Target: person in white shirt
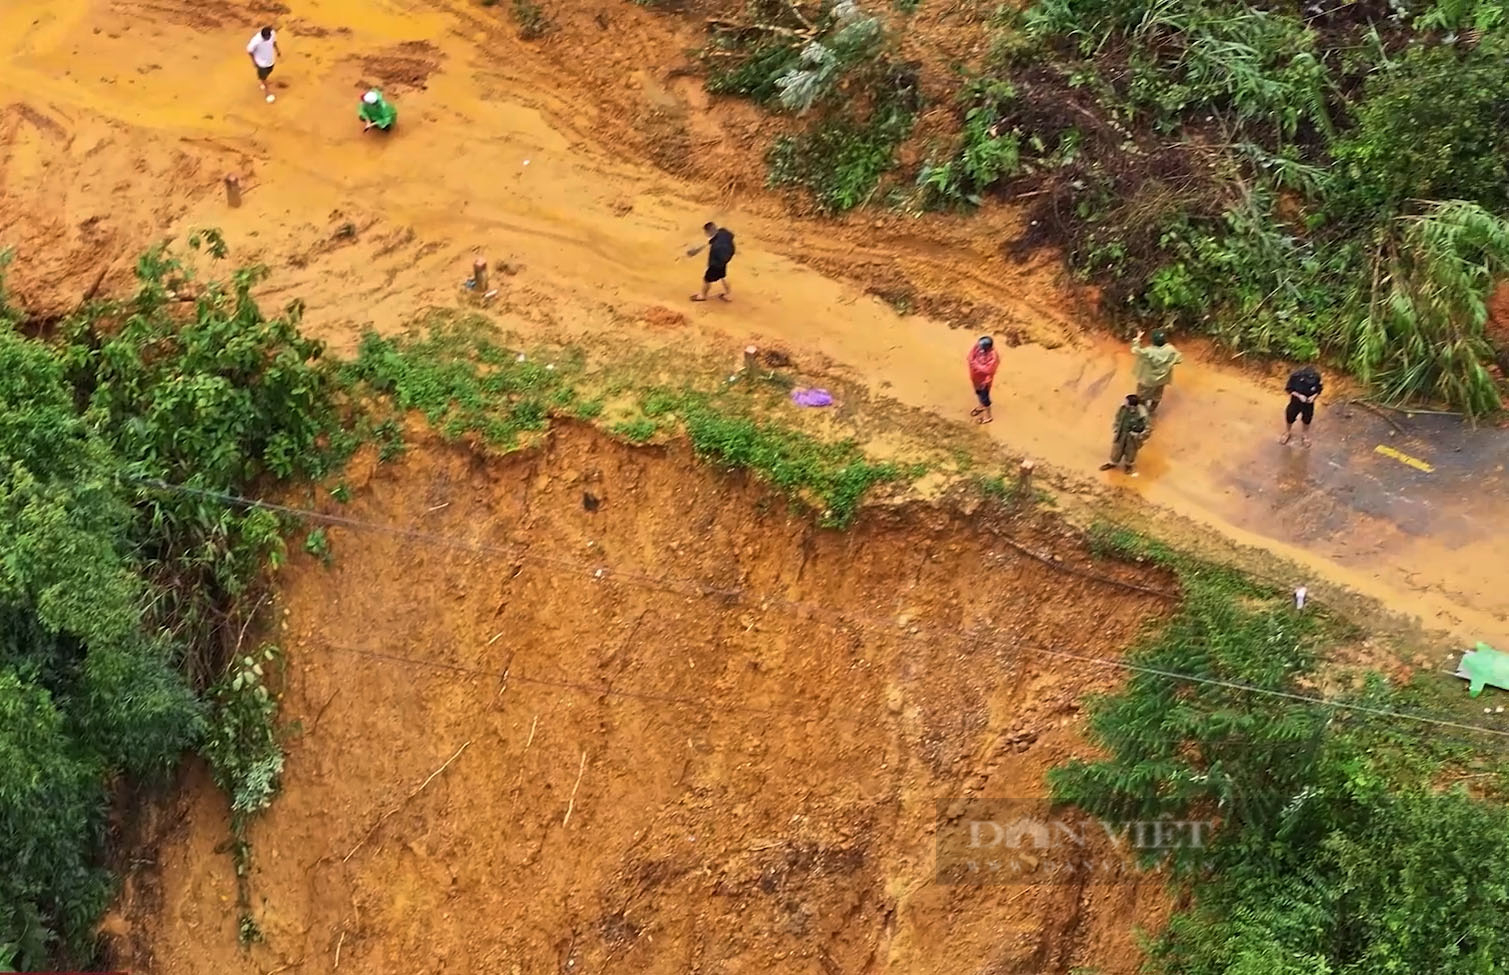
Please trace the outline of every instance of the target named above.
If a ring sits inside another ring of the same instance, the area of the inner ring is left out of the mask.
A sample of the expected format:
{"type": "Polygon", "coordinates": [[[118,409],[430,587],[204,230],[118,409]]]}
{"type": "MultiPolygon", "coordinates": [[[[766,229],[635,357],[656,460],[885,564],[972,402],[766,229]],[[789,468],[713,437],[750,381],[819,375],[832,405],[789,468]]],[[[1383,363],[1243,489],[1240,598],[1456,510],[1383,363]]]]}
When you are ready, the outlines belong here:
{"type": "Polygon", "coordinates": [[[246,49],[256,71],[260,87],[265,94],[268,88],[267,81],[281,52],[278,47],[274,28],[266,26],[253,36],[246,49]]]}

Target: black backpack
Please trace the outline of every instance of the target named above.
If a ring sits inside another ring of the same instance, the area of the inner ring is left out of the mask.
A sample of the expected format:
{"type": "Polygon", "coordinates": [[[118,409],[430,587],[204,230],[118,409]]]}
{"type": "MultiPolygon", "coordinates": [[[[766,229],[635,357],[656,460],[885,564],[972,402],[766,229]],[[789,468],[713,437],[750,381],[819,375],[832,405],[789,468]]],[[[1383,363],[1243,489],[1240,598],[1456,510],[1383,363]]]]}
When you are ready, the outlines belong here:
{"type": "Polygon", "coordinates": [[[1298,391],[1301,395],[1308,396],[1315,395],[1320,389],[1322,384],[1320,374],[1313,366],[1303,366],[1292,373],[1287,385],[1289,389],[1298,391]]]}

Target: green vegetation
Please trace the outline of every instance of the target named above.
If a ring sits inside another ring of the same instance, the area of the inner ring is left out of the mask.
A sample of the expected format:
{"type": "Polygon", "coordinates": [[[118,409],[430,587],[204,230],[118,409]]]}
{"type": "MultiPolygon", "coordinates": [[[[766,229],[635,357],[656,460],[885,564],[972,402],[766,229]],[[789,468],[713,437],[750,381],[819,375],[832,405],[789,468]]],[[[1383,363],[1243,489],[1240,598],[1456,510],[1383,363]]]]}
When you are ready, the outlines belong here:
{"type": "MultiPolygon", "coordinates": [[[[363,405],[364,415],[376,416],[385,408],[424,413],[432,427],[451,439],[477,434],[486,445],[507,450],[519,446],[523,434],[543,432],[552,416],[597,417],[605,410],[601,399],[582,400],[579,388],[593,381],[578,350],[537,350],[524,354],[501,344],[484,321],[440,317],[403,338],[388,340],[372,334],[365,336],[356,359],[340,368],[341,381],[363,405]]],[[[655,386],[640,391],[640,414],[607,424],[610,432],[632,443],[643,443],[679,422],[699,455],[723,467],[751,469],[794,499],[817,507],[826,526],[845,527],[851,522],[865,493],[877,484],[916,476],[921,472],[891,464],[871,464],[853,442],[828,443],[773,423],[761,423],[723,390],[716,393],[679,392],[655,386]]]]}
{"type": "MultiPolygon", "coordinates": [[[[276,787],[282,754],[273,727],[274,706],[260,683],[232,675],[232,661],[265,658],[242,649],[261,566],[282,556],[281,525],[266,511],[240,512],[209,496],[156,488],[160,481],[208,492],[238,491],[254,481],[315,476],[338,447],[329,379],[318,363],[321,348],[297,335],[298,306],[275,318],[264,317],[248,294],[263,272],[242,268],[225,283],[197,283],[185,265],[158,247],[139,261],[137,293],[125,301],[96,303],[57,326],[55,341],[41,342],[19,333],[19,313],[6,307],[0,317],[0,608],[0,863],[0,958],[23,968],[44,968],[51,959],[89,959],[94,923],[111,895],[112,881],[102,864],[108,782],[121,775],[141,782],[165,775],[186,749],[200,747],[242,819],[264,806],[276,787]]],[[[225,252],[217,234],[194,238],[216,258],[225,252]]]]}
{"type": "Polygon", "coordinates": [[[1346,4],[1305,10],[1224,0],[1172,0],[1151,6],[1118,0],[1041,0],[1019,12],[1005,6],[978,27],[984,44],[954,52],[952,86],[920,92],[916,66],[900,60],[897,31],[912,29],[905,14],[869,13],[851,0],[827,3],[809,21],[778,0],[755,0],[741,24],[716,22],[707,60],[709,91],[749,97],[775,109],[809,116],[799,131],[776,140],[768,155],[771,184],[805,187],[821,212],[839,212],[876,199],[917,209],[979,206],[993,194],[1030,200],[1025,233],[1010,246],[1018,257],[1046,244],[1061,248],[1076,271],[1097,284],[1112,315],[1208,333],[1235,350],[1306,360],[1324,357],[1352,371],[1390,402],[1429,397],[1475,417],[1498,409],[1504,389],[1485,330],[1488,294],[1509,263],[1509,30],[1502,5],[1461,0],[1373,7],[1346,4]],[[914,173],[899,171],[900,151],[926,104],[953,105],[954,135],[931,128],[914,173]]]}
{"type": "Polygon", "coordinates": [[[327,532],[323,527],[317,527],[310,530],[306,536],[304,548],[307,553],[317,558],[328,567],[332,563],[333,557],[327,532]]]}
{"type": "Polygon", "coordinates": [[[645,415],[614,424],[610,429],[613,434],[622,438],[633,444],[642,444],[647,442],[653,437],[657,430],[657,423],[645,415]]]}
{"type": "Polygon", "coordinates": [[[851,524],[864,493],[877,484],[919,474],[893,464],[877,464],[868,460],[854,442],[825,443],[802,433],[740,415],[723,412],[707,399],[692,399],[683,407],[682,420],[697,454],[728,469],[746,468],[754,471],[795,498],[813,501],[819,508],[823,525],[842,528],[851,524]]]}
{"type": "Polygon", "coordinates": [[[1017,175],[1022,171],[1021,136],[1017,130],[1003,130],[1004,109],[1017,95],[1010,83],[986,78],[966,86],[959,97],[965,113],[960,145],[951,158],[941,163],[924,165],[917,178],[918,186],[924,190],[924,203],[932,207],[963,204],[980,205],[982,192],[1000,181],[1017,175]]]}
{"type": "MultiPolygon", "coordinates": [[[[1211,845],[1198,857],[1192,847],[1161,852],[1177,876],[1195,885],[1196,899],[1154,942],[1148,971],[1176,975],[1426,972],[1482,975],[1499,970],[1509,939],[1500,919],[1509,903],[1509,809],[1472,797],[1452,782],[1473,759],[1473,748],[1434,729],[1374,714],[1297,704],[1232,687],[1242,685],[1313,697],[1316,665],[1335,626],[1228,572],[1183,560],[1162,547],[1125,533],[1101,532],[1105,550],[1166,563],[1177,570],[1186,598],[1167,626],[1144,641],[1128,659],[1139,668],[1192,675],[1215,684],[1176,680],[1144,671],[1131,674],[1124,691],[1094,703],[1090,727],[1106,758],[1074,761],[1050,774],[1056,797],[1111,819],[1220,818],[1211,845]]],[[[1434,696],[1428,688],[1394,689],[1371,679],[1343,698],[1374,709],[1417,711],[1434,696]]],[[[1481,785],[1503,770],[1490,763],[1481,785]]]]}
{"type": "Polygon", "coordinates": [[[550,413],[571,408],[577,394],[572,386],[585,366],[580,352],[566,351],[554,356],[546,349],[531,355],[513,350],[496,342],[485,320],[440,316],[431,322],[427,330],[414,330],[403,338],[385,338],[369,332],[363,338],[356,359],[340,365],[340,381],[362,402],[367,416],[377,415],[374,396],[383,398],[398,414],[385,420],[388,435],[401,437],[399,417],[410,410],[423,414],[432,428],[450,440],[474,433],[491,446],[510,449],[520,444],[524,436],[545,430],[550,413]]]}
{"type": "Polygon", "coordinates": [[[1032,79],[1034,96],[1018,113],[1042,140],[1082,133],[1089,151],[1045,181],[1034,214],[1044,229],[1041,240],[1062,242],[1079,269],[1105,286],[1114,303],[1132,316],[1208,331],[1235,348],[1304,359],[1330,354],[1392,400],[1431,396],[1473,415],[1498,409],[1500,389],[1484,365],[1493,355],[1484,333],[1487,294],[1509,260],[1505,181],[1508,171],[1509,72],[1502,68],[1506,42],[1495,34],[1467,44],[1433,34],[1426,9],[1376,18],[1332,11],[1316,17],[1220,0],[1178,0],[1147,11],[1115,0],[1043,0],[1006,28],[1000,70],[1032,79]],[[1050,98],[1079,109],[1073,114],[1048,112],[1050,98]]]}
{"type": "Polygon", "coordinates": [[[760,26],[720,28],[706,56],[710,63],[709,92],[741,95],[800,115],[814,115],[806,130],[778,139],[768,153],[770,185],[806,188],[821,211],[834,214],[863,204],[875,194],[885,174],[896,167],[896,150],[912,132],[919,106],[915,66],[897,59],[892,38],[879,18],[866,13],[850,0],[828,5],[818,23],[806,24],[791,5],[760,0],[750,6],[760,26]]]}
{"type": "Polygon", "coordinates": [[[518,36],[525,41],[535,40],[548,33],[552,25],[543,8],[533,0],[510,0],[512,13],[518,25],[518,36]]]}
{"type": "Polygon", "coordinates": [[[895,167],[895,151],[910,133],[915,117],[905,98],[886,98],[877,100],[866,117],[857,117],[847,109],[839,109],[809,131],[777,140],[769,152],[769,183],[773,186],[799,186],[810,190],[819,209],[828,213],[842,212],[867,202],[878,186],[883,175],[895,167]]]}

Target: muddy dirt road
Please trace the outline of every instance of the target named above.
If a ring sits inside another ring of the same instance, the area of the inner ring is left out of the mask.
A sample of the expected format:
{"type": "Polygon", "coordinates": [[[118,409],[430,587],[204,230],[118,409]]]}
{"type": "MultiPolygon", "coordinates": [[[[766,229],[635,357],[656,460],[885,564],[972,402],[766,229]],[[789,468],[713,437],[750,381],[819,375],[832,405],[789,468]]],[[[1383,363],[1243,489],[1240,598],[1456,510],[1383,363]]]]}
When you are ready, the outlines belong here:
{"type": "MultiPolygon", "coordinates": [[[[0,12],[7,66],[0,79],[0,239],[19,248],[14,280],[33,308],[62,309],[76,302],[108,261],[118,282],[140,244],[199,225],[223,227],[237,258],[272,265],[268,299],[305,298],[310,329],[343,348],[364,325],[395,329],[428,305],[455,305],[474,251],[510,265],[495,308],[504,323],[527,333],[589,341],[602,355],[627,342],[733,349],[751,340],[779,342],[909,406],[961,416],[970,403],[962,363],[971,335],[924,315],[903,316],[868,292],[901,292],[954,323],[1033,340],[1005,351],[998,392],[1010,404],[983,434],[1094,481],[1115,400],[1130,387],[1125,351],[1094,335],[1044,267],[1014,268],[997,251],[1009,214],[919,222],[865,216],[840,225],[793,220],[759,188],[758,169],[718,185],[706,181],[738,158],[756,159],[761,121],[744,105],[709,104],[694,78],[679,75],[696,40],[673,20],[612,0],[552,9],[559,29],[535,46],[517,40],[505,6],[314,0],[208,6],[183,0],[11,0],[0,12]],[[736,304],[688,305],[701,268],[680,255],[709,215],[737,230],[736,304]],[[286,55],[274,75],[277,104],[262,103],[243,49],[253,29],[273,20],[286,55]],[[361,135],[355,115],[360,90],[381,83],[400,107],[400,127],[388,138],[361,135]],[[646,313],[664,306],[687,317],[673,336],[644,326],[646,313]],[[236,171],[246,188],[244,205],[228,209],[220,181],[236,171]]],[[[1207,530],[1294,560],[1313,589],[1342,584],[1458,636],[1509,642],[1509,563],[1494,539],[1509,510],[1504,433],[1402,419],[1402,434],[1369,412],[1323,404],[1314,450],[1284,449],[1274,443],[1283,399],[1275,382],[1210,363],[1183,366],[1138,480],[1113,483],[1207,530]]]]}

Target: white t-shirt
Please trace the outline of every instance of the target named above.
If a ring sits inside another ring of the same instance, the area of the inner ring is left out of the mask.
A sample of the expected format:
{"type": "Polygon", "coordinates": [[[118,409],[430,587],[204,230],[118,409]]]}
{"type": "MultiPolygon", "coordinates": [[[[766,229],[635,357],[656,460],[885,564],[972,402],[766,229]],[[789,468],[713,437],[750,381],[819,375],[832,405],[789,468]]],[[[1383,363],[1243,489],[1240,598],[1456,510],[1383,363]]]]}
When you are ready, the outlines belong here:
{"type": "Polygon", "coordinates": [[[275,31],[270,38],[264,39],[259,31],[253,37],[247,46],[247,51],[252,57],[257,66],[267,68],[273,67],[275,63],[275,49],[276,35],[275,31]]]}

